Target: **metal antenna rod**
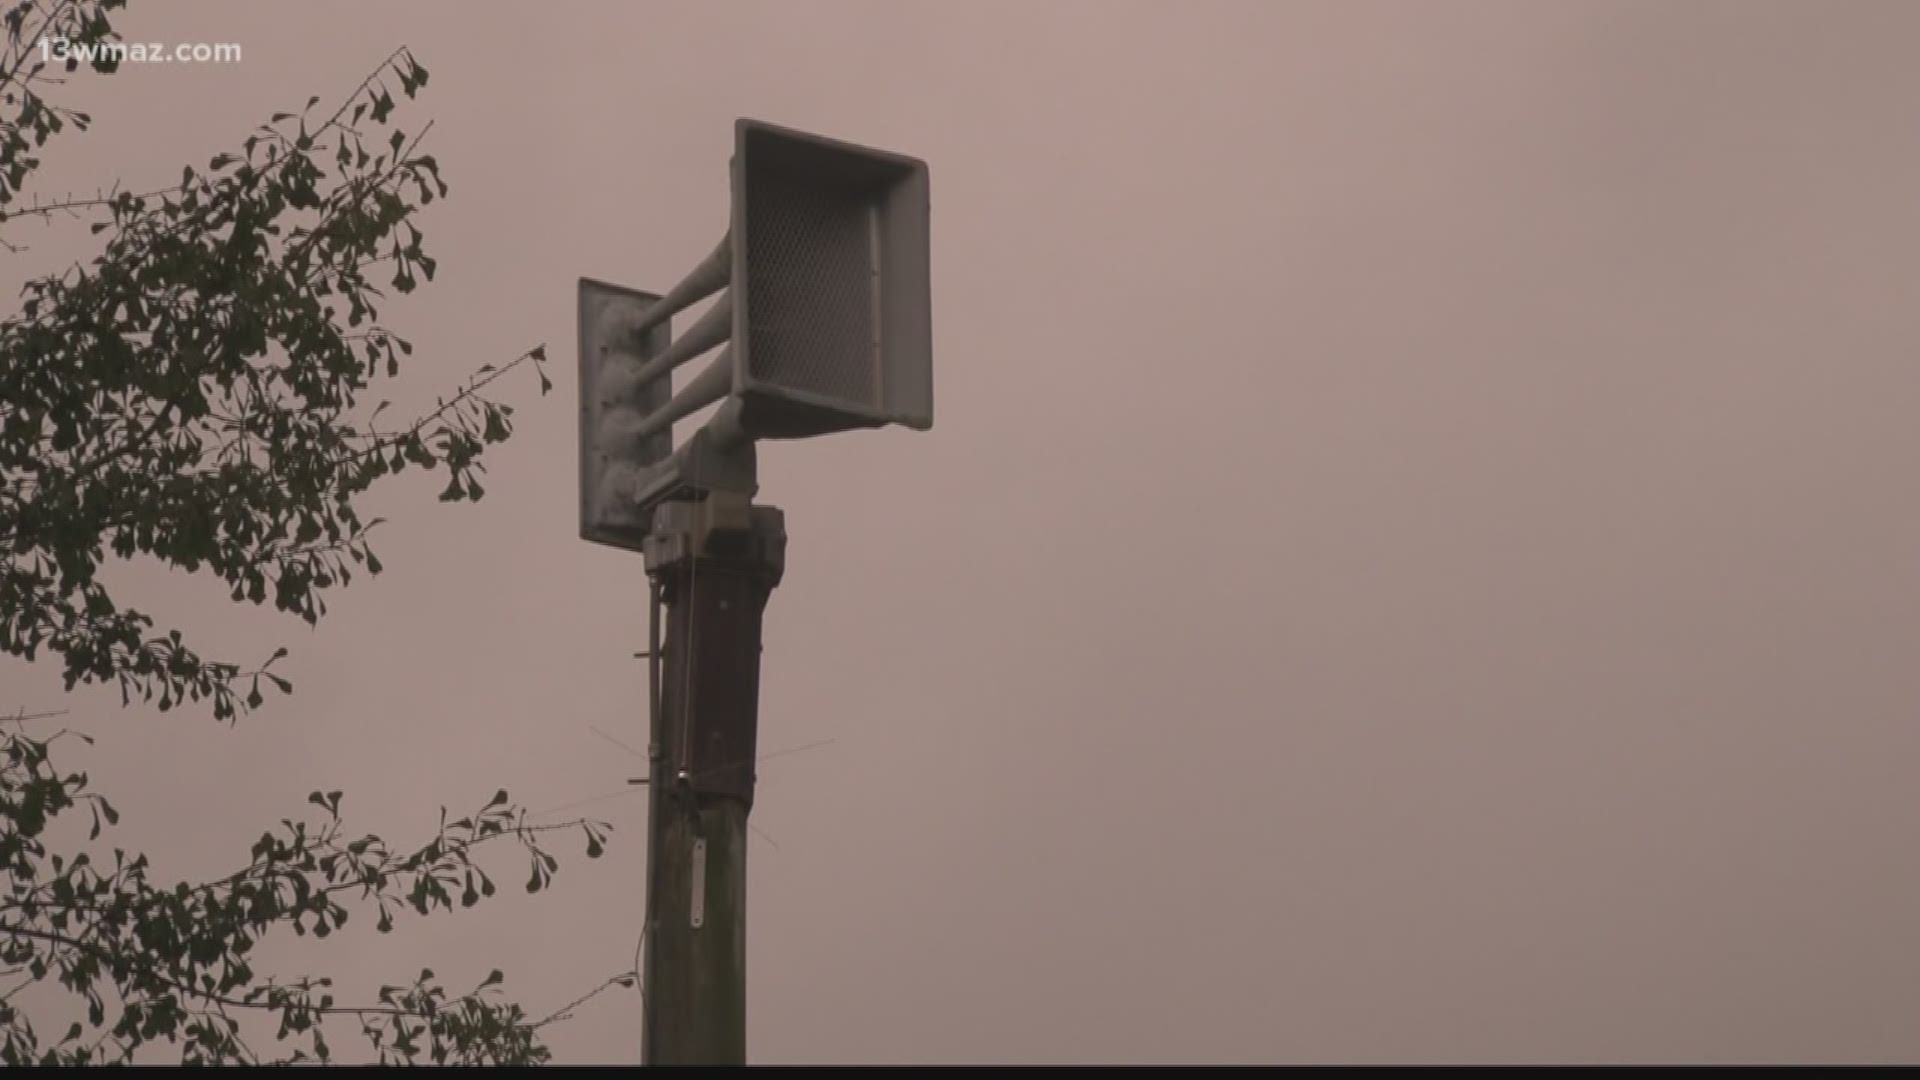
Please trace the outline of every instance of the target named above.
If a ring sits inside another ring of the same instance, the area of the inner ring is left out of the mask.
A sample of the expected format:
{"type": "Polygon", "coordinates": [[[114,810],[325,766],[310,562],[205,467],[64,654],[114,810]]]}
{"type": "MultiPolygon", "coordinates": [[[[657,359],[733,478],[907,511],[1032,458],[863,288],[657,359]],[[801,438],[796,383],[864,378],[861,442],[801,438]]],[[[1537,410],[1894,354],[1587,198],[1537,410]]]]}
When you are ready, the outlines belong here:
{"type": "Polygon", "coordinates": [[[655,887],[659,862],[657,836],[652,830],[660,817],[659,796],[663,757],[662,747],[661,670],[661,629],[662,587],[658,579],[649,579],[649,643],[647,652],[649,675],[648,710],[649,735],[648,752],[649,823],[643,905],[641,984],[643,1005],[641,1049],[643,1063],[653,1060],[653,1009],[643,1004],[654,997],[656,948],[654,944],[658,922],[658,908],[655,887]]]}

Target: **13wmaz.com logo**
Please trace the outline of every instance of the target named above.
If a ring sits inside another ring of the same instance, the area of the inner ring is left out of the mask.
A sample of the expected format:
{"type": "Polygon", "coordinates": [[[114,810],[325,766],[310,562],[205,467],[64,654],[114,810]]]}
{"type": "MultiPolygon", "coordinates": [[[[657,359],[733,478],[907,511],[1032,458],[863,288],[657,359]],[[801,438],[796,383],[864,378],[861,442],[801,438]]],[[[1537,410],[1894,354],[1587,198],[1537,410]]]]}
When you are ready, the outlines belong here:
{"type": "Polygon", "coordinates": [[[243,57],[241,47],[236,43],[182,43],[170,46],[159,42],[121,42],[77,43],[61,38],[42,38],[38,44],[42,60],[48,62],[102,63],[237,62],[243,57]]]}

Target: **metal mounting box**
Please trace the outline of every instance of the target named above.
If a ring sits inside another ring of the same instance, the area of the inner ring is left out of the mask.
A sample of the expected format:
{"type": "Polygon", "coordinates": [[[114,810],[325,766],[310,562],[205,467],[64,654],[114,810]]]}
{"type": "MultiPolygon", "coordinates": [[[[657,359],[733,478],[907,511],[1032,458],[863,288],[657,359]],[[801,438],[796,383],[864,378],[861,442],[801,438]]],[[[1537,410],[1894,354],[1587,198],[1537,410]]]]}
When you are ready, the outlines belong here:
{"type": "Polygon", "coordinates": [[[640,551],[651,522],[635,496],[648,466],[664,460],[671,452],[671,430],[636,439],[632,434],[645,417],[666,405],[670,394],[670,380],[663,378],[643,382],[635,377],[644,363],[665,347],[669,329],[663,324],[642,335],[631,329],[659,296],[582,277],[578,287],[580,536],[590,541],[640,551]]]}

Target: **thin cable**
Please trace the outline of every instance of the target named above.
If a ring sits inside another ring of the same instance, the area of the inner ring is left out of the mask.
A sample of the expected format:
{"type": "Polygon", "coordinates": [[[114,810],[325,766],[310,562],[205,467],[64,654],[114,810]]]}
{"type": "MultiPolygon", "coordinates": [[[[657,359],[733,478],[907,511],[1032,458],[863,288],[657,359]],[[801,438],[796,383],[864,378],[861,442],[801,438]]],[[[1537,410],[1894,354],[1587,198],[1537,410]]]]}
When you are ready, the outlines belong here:
{"type": "Polygon", "coordinates": [[[637,757],[643,757],[647,756],[639,751],[595,726],[589,724],[589,731],[615,746],[637,757]]]}
{"type": "Polygon", "coordinates": [[[830,745],[838,742],[839,738],[830,738],[757,756],[750,759],[743,759],[722,763],[689,775],[688,779],[701,779],[713,774],[737,768],[743,765],[753,765],[772,759],[830,745]]]}
{"type": "Polygon", "coordinates": [[[688,651],[682,666],[682,691],[679,702],[682,722],[678,750],[677,772],[683,776],[690,769],[691,721],[695,705],[691,694],[693,661],[697,653],[697,619],[700,608],[699,595],[697,590],[698,568],[701,563],[698,534],[689,545],[689,564],[687,594],[685,598],[687,616],[684,622],[686,628],[685,641],[680,644],[688,651]]]}
{"type": "Polygon", "coordinates": [[[657,579],[649,578],[649,681],[648,710],[649,738],[649,809],[646,872],[646,881],[643,887],[642,927],[636,947],[634,965],[642,998],[641,1059],[647,1065],[653,1041],[652,1028],[653,1011],[650,1002],[653,950],[650,946],[654,930],[652,920],[657,874],[657,837],[652,833],[659,820],[660,789],[664,771],[662,767],[662,652],[661,629],[662,587],[657,579]]]}
{"type": "Polygon", "coordinates": [[[661,706],[661,685],[662,659],[660,614],[662,599],[661,588],[657,581],[650,580],[649,593],[649,710],[648,714],[650,747],[649,752],[649,762],[657,761],[661,751],[658,744],[660,731],[658,722],[661,706]]]}
{"type": "Polygon", "coordinates": [[[540,818],[635,793],[639,789],[635,786],[630,786],[621,790],[605,794],[594,796],[533,812],[529,817],[540,818]]]}

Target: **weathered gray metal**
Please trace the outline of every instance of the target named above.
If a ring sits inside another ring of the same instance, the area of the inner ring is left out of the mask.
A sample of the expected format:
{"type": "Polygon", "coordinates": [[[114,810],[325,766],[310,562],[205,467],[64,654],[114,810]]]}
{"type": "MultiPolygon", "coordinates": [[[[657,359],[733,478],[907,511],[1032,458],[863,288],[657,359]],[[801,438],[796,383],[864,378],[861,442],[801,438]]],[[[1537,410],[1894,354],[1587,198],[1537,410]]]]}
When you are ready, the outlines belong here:
{"type": "Polygon", "coordinates": [[[929,170],[921,160],[745,119],[736,123],[730,224],[719,246],[662,296],[581,280],[581,535],[590,540],[635,549],[644,535],[647,511],[660,500],[704,491],[705,477],[725,477],[726,490],[751,492],[752,458],[740,450],[758,439],[787,439],[896,424],[924,430],[932,425],[930,222],[929,170]],[[672,425],[718,402],[722,406],[705,427],[707,446],[673,451],[672,425]],[[715,303],[678,338],[667,334],[672,315],[718,293],[715,303]],[[673,370],[716,349],[720,350],[676,395],[670,391],[673,370]]]}
{"type": "Polygon", "coordinates": [[[742,427],[755,438],[799,437],[853,428],[897,424],[924,430],[932,425],[929,169],[924,161],[744,119],[736,125],[732,230],[735,392],[744,399],[742,427]]]}
{"type": "Polygon", "coordinates": [[[642,334],[632,330],[660,298],[655,295],[582,277],[578,289],[579,363],[579,485],[580,535],[588,541],[639,550],[651,521],[635,497],[648,467],[667,458],[672,451],[670,432],[659,432],[644,440],[633,436],[646,417],[669,404],[670,388],[665,379],[643,379],[638,376],[648,360],[667,347],[668,329],[662,324],[642,334]]]}

